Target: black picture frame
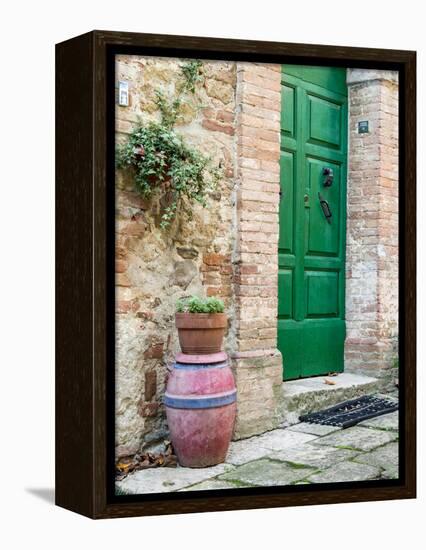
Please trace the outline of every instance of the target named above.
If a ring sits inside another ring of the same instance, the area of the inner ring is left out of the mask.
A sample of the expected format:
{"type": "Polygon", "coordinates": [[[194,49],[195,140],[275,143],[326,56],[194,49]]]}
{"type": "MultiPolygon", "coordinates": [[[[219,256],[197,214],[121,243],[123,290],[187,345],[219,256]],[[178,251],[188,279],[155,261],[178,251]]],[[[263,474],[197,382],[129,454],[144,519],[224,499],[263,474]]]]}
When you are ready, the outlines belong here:
{"type": "Polygon", "coordinates": [[[56,45],[56,485],[56,504],[92,518],[104,518],[230,510],[412,498],[416,496],[416,60],[416,52],[410,51],[346,47],[100,31],[93,31],[56,45]],[[399,306],[400,348],[400,474],[399,479],[343,483],[135,496],[115,496],[113,491],[114,451],[114,248],[111,238],[114,231],[114,153],[114,55],[122,53],[210,59],[227,59],[265,62],[389,69],[399,71],[399,184],[400,302],[399,306]]]}

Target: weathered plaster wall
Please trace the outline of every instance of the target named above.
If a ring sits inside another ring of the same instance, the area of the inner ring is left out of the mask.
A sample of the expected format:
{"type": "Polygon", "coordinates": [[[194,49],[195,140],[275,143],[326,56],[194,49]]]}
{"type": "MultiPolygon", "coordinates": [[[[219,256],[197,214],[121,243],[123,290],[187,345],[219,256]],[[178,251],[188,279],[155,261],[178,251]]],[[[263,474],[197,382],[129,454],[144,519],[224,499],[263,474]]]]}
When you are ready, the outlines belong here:
{"type": "MultiPolygon", "coordinates": [[[[179,297],[192,294],[221,296],[225,301],[232,328],[234,315],[231,256],[233,248],[233,227],[235,223],[233,211],[235,158],[235,108],[236,64],[231,62],[205,62],[205,83],[196,94],[203,107],[198,110],[188,105],[179,130],[190,142],[224,165],[224,176],[217,191],[210,199],[208,209],[195,204],[192,221],[180,216],[168,232],[159,229],[159,205],[154,202],[147,203],[135,192],[131,174],[117,170],[116,195],[116,336],[117,341],[116,374],[116,434],[117,454],[129,454],[166,436],[164,411],[161,402],[165,387],[167,368],[178,348],[177,335],[174,326],[174,313],[175,303],[179,297]]],[[[117,79],[129,81],[130,106],[116,108],[116,129],[118,143],[126,136],[140,117],[144,121],[159,117],[154,101],[156,88],[172,93],[179,74],[179,60],[130,56],[118,56],[116,64],[117,79]]],[[[228,331],[226,349],[232,339],[232,331],[228,331]]]]}
{"type": "Polygon", "coordinates": [[[346,308],[347,336],[345,351],[345,369],[381,377],[386,382],[397,378],[397,372],[392,367],[396,365],[398,333],[398,86],[397,73],[377,70],[355,69],[348,71],[349,101],[349,153],[348,188],[346,308]],[[369,120],[370,132],[363,134],[358,134],[358,121],[369,120]]]}

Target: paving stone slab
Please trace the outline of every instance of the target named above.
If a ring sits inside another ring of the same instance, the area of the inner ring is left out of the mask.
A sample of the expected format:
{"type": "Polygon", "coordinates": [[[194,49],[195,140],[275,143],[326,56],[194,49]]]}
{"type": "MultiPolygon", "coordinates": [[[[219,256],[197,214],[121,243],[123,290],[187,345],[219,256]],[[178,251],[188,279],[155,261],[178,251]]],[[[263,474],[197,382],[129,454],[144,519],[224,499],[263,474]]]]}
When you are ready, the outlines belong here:
{"type": "Polygon", "coordinates": [[[399,450],[397,442],[393,442],[369,452],[358,455],[354,460],[359,463],[367,464],[382,468],[387,472],[387,475],[392,475],[392,477],[398,477],[399,450]]]}
{"type": "Polygon", "coordinates": [[[240,465],[266,456],[271,455],[271,451],[275,451],[302,444],[316,438],[311,434],[297,433],[293,433],[289,430],[277,429],[258,436],[252,437],[247,439],[231,442],[227,457],[225,462],[236,465],[240,465]]]}
{"type": "Polygon", "coordinates": [[[342,428],[338,426],[332,426],[310,423],[306,422],[302,422],[287,428],[291,431],[295,431],[314,435],[321,436],[327,435],[330,433],[341,430],[342,428]]]}
{"type": "Polygon", "coordinates": [[[156,468],[141,470],[129,475],[123,480],[116,483],[116,486],[128,493],[133,494],[141,494],[171,492],[176,491],[180,489],[203,481],[233,469],[233,466],[226,464],[220,464],[216,466],[205,468],[185,468],[181,467],[173,468],[156,468]]]}
{"type": "Polygon", "coordinates": [[[326,436],[317,438],[315,441],[311,442],[312,445],[326,445],[336,447],[347,448],[355,450],[368,451],[397,439],[397,433],[392,431],[386,431],[355,426],[326,436]]]}
{"type": "Polygon", "coordinates": [[[266,459],[260,459],[238,467],[229,472],[219,476],[219,479],[239,482],[257,486],[275,486],[288,485],[305,478],[314,471],[312,468],[299,467],[295,468],[283,462],[279,462],[266,459]]]}
{"type": "Polygon", "coordinates": [[[179,490],[179,492],[185,492],[199,490],[208,490],[229,489],[233,489],[243,487],[248,487],[250,486],[242,483],[234,483],[225,481],[214,478],[202,482],[179,490]]]}
{"type": "Polygon", "coordinates": [[[240,465],[266,456],[271,454],[271,450],[259,444],[260,437],[258,436],[247,439],[231,442],[225,462],[236,465],[240,465]]]}
{"type": "Polygon", "coordinates": [[[398,430],[399,424],[398,411],[393,411],[395,412],[390,413],[374,418],[369,419],[361,422],[357,425],[361,426],[379,429],[388,430],[398,430]]]}
{"type": "Polygon", "coordinates": [[[391,467],[382,471],[381,479],[398,479],[399,475],[398,467],[397,466],[395,467],[391,467]]]}
{"type": "Polygon", "coordinates": [[[321,447],[319,446],[315,447],[312,445],[306,444],[296,447],[292,447],[279,452],[276,452],[270,456],[272,458],[319,469],[324,469],[332,466],[340,462],[348,460],[355,457],[359,454],[359,451],[354,451],[343,449],[338,449],[334,447],[325,446],[321,447]]]}
{"type": "Polygon", "coordinates": [[[307,478],[308,481],[314,483],[329,483],[338,482],[359,481],[371,479],[379,479],[381,476],[381,471],[379,468],[369,465],[356,463],[351,461],[342,462],[321,472],[312,475],[307,478]]]}
{"type": "Polygon", "coordinates": [[[274,451],[278,451],[303,444],[310,441],[315,440],[318,436],[310,434],[297,432],[286,429],[276,429],[266,433],[258,437],[258,445],[263,448],[269,449],[274,451]]]}

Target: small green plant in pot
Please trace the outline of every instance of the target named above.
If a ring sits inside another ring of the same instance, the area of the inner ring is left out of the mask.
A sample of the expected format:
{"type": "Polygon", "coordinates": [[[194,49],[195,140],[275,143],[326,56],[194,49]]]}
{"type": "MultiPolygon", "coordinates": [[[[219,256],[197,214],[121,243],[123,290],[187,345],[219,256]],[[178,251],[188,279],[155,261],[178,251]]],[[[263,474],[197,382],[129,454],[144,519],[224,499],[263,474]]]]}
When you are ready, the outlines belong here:
{"type": "Polygon", "coordinates": [[[222,344],[227,325],[227,317],[224,311],[224,305],[223,301],[215,297],[202,298],[195,296],[182,299],[177,302],[175,320],[179,338],[180,345],[183,353],[193,355],[201,355],[217,353],[221,351],[222,344]]]}

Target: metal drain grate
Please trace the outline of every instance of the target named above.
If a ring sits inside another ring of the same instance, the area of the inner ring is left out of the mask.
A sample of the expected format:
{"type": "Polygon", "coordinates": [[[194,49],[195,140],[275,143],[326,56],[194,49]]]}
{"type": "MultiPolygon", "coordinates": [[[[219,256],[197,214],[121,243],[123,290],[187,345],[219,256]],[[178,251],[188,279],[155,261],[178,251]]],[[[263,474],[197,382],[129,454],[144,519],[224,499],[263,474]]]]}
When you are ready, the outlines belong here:
{"type": "Polygon", "coordinates": [[[299,420],[304,422],[335,426],[340,426],[343,428],[347,428],[368,419],[392,412],[398,409],[398,402],[388,399],[369,395],[341,403],[335,406],[325,409],[322,411],[310,413],[300,416],[299,420]]]}

